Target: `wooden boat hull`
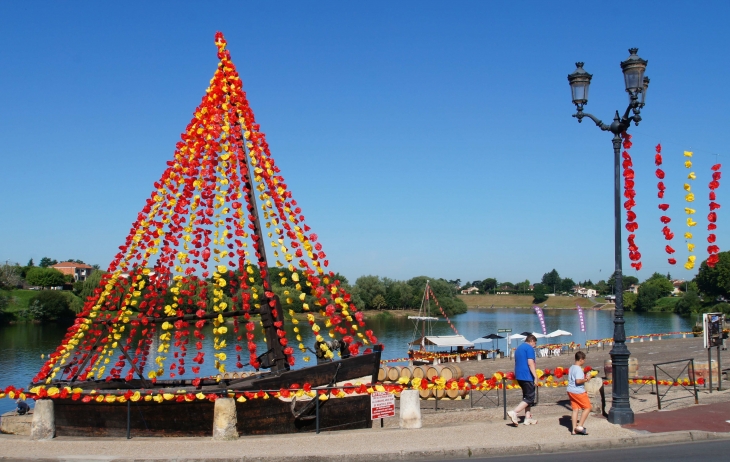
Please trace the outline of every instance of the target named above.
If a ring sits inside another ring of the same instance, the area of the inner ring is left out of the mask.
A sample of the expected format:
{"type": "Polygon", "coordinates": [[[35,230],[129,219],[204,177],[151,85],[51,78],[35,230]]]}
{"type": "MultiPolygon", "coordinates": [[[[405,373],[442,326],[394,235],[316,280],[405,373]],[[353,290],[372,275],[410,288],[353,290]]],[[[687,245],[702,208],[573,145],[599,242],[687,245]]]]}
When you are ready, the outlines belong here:
{"type": "MultiPolygon", "coordinates": [[[[85,403],[68,399],[56,399],[54,408],[56,432],[57,436],[87,436],[122,437],[127,435],[128,415],[131,436],[212,436],[214,403],[207,400],[200,400],[181,402],[165,401],[158,403],[153,401],[85,403]]],[[[334,380],[341,382],[366,377],[368,382],[375,383],[380,362],[380,349],[376,348],[375,352],[363,355],[276,374],[267,374],[253,378],[224,380],[215,386],[218,390],[222,388],[237,392],[267,390],[278,390],[296,383],[301,385],[308,383],[315,387],[328,385],[334,380]]],[[[291,410],[291,403],[275,398],[263,399],[252,399],[242,403],[236,403],[238,433],[244,435],[291,433],[314,431],[316,427],[316,419],[296,418],[291,410]]],[[[343,398],[335,398],[320,402],[320,427],[322,431],[364,428],[371,428],[369,395],[354,395],[343,398]]],[[[120,394],[131,389],[129,382],[123,387],[107,382],[99,382],[95,388],[90,382],[85,382],[83,388],[95,389],[102,394],[120,394]]],[[[214,385],[202,385],[196,390],[205,393],[213,392],[214,385]]],[[[166,388],[171,392],[189,387],[181,383],[175,388],[166,388]]],[[[297,412],[305,406],[306,401],[295,405],[297,412]]],[[[155,393],[161,390],[159,381],[155,393]]],[[[314,415],[314,408],[307,415],[314,415]]]]}
{"type": "MultiPolygon", "coordinates": [[[[205,400],[180,403],[170,402],[161,403],[141,401],[130,403],[130,436],[135,437],[212,437],[214,403],[205,400]]],[[[127,433],[127,416],[128,408],[126,403],[82,403],[68,399],[54,400],[56,436],[126,437],[127,433]]],[[[316,420],[295,419],[290,408],[290,403],[275,399],[257,399],[237,404],[237,429],[240,435],[254,435],[311,432],[316,430],[316,420]]],[[[373,425],[370,419],[370,395],[359,395],[320,402],[320,427],[322,431],[369,428],[373,425]]]]}

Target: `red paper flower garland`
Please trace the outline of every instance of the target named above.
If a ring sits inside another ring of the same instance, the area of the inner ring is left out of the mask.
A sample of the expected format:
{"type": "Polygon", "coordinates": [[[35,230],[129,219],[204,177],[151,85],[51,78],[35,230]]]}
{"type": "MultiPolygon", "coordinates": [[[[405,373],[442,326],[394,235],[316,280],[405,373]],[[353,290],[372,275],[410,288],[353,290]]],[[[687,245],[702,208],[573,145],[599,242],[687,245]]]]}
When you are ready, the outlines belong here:
{"type": "MultiPolygon", "coordinates": [[[[663,162],[661,152],[662,148],[660,143],[656,146],[655,163],[657,167],[655,174],[657,178],[660,180],[657,185],[658,189],[658,199],[664,199],[664,192],[666,188],[663,181],[665,177],[664,171],[660,168],[663,162]]],[[[661,223],[664,224],[662,231],[666,240],[670,241],[673,239],[674,235],[668,225],[671,221],[670,217],[663,214],[660,218],[661,223]]],[[[670,206],[668,203],[659,203],[658,208],[664,212],[668,210],[670,206]]],[[[670,255],[676,252],[670,245],[666,245],[665,248],[666,253],[670,255]]],[[[672,265],[676,264],[676,259],[672,257],[668,258],[668,263],[672,265]]]]}
{"type": "Polygon", "coordinates": [[[457,330],[443,310],[433,292],[430,286],[429,287],[429,295],[435,302],[441,313],[448,323],[454,332],[458,335],[460,335],[459,334],[457,330]]]}
{"type": "Polygon", "coordinates": [[[636,204],[635,200],[636,192],[634,188],[635,184],[634,181],[635,173],[632,167],[633,165],[631,157],[628,151],[632,145],[631,141],[632,136],[625,132],[621,134],[623,141],[623,146],[624,150],[622,154],[623,162],[622,162],[624,182],[624,196],[627,200],[623,203],[627,213],[627,222],[625,226],[630,233],[627,238],[629,253],[629,259],[632,261],[631,266],[638,271],[642,268],[641,255],[638,247],[635,243],[635,231],[640,227],[636,221],[636,213],[632,211],[636,204]]]}
{"type": "Polygon", "coordinates": [[[717,228],[716,224],[717,216],[715,210],[721,208],[720,204],[716,202],[716,194],[715,190],[720,187],[721,171],[720,172],[721,164],[716,164],[711,167],[712,172],[712,180],[709,184],[710,194],[709,192],[710,205],[709,203],[710,212],[708,215],[708,231],[711,231],[707,238],[709,245],[707,249],[709,254],[707,261],[707,265],[713,269],[719,260],[718,254],[720,250],[716,243],[716,235],[714,232],[717,228]]]}

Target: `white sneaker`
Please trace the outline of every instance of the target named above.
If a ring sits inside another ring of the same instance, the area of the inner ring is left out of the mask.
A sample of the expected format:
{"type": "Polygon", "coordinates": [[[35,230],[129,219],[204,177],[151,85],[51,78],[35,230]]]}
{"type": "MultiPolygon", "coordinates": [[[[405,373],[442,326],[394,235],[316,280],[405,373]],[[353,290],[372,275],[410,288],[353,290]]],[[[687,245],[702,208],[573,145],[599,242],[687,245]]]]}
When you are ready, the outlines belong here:
{"type": "Polygon", "coordinates": [[[510,418],[513,421],[511,422],[515,425],[518,425],[519,423],[518,417],[516,413],[513,411],[508,411],[507,414],[510,418]]]}
{"type": "Polygon", "coordinates": [[[523,423],[525,425],[536,425],[538,422],[538,420],[530,418],[531,419],[528,419],[526,418],[523,423]]]}

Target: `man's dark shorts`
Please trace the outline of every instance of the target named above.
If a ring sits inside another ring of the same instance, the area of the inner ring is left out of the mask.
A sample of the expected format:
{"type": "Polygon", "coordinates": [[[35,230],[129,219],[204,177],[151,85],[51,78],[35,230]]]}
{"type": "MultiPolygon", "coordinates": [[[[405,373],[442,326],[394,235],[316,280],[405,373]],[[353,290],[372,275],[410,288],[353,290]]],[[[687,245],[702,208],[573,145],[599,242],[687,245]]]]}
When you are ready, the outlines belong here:
{"type": "Polygon", "coordinates": [[[536,393],[534,381],[518,380],[518,384],[522,390],[523,396],[522,400],[530,406],[534,406],[536,404],[535,399],[536,393]]]}

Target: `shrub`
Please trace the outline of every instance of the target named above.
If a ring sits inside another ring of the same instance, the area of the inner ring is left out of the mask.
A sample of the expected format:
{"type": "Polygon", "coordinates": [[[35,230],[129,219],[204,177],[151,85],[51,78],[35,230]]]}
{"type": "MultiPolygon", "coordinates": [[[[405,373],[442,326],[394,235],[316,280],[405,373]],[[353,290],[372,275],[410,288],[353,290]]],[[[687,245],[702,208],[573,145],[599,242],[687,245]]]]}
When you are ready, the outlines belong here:
{"type": "Polygon", "coordinates": [[[67,295],[59,291],[46,290],[40,292],[29,300],[29,304],[27,312],[27,316],[38,321],[45,321],[67,317],[72,317],[73,313],[70,308],[71,304],[67,295]]]}

